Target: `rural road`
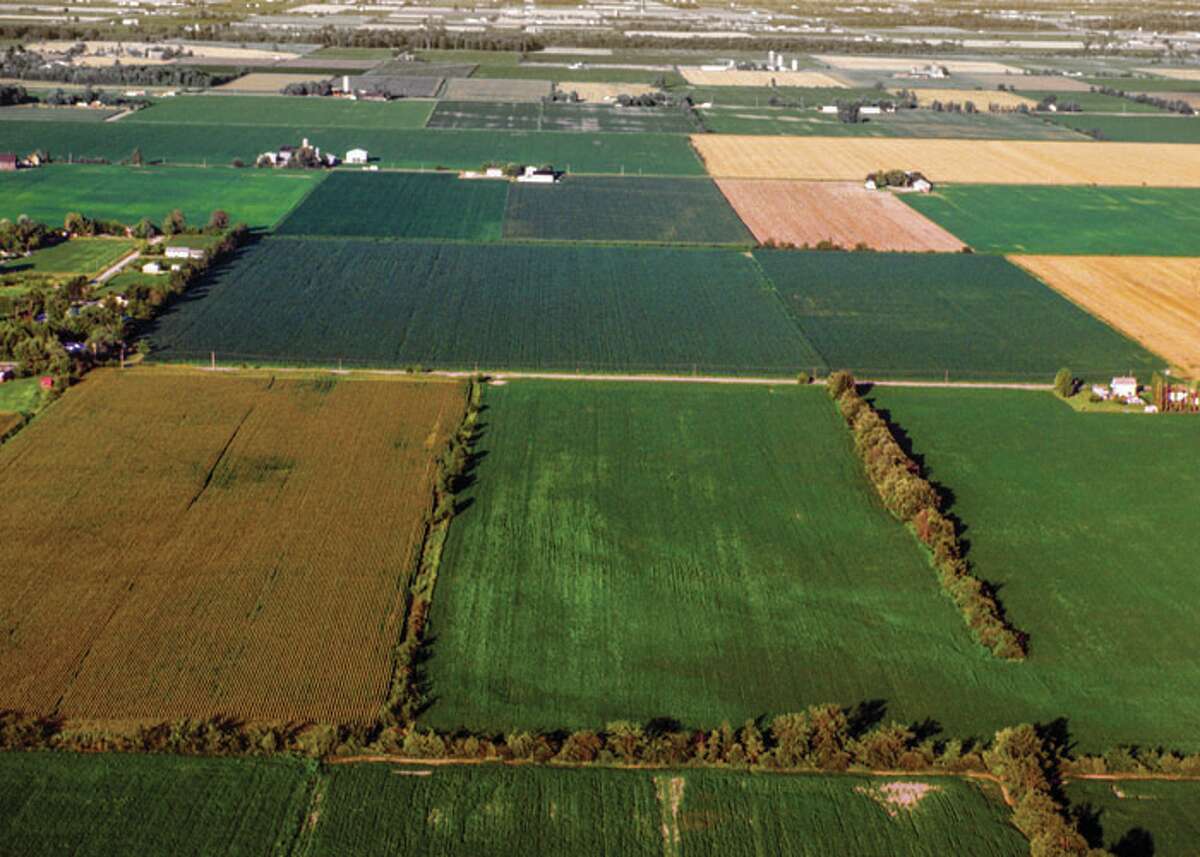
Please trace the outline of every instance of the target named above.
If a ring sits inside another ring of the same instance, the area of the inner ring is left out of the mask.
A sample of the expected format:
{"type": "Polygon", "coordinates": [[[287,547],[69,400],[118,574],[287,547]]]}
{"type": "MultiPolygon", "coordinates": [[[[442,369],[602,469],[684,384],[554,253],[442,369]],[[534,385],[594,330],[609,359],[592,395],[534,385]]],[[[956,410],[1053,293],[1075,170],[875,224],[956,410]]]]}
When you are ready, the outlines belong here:
{"type": "MultiPolygon", "coordinates": [[[[139,257],[139,251],[133,250],[112,266],[100,274],[93,280],[93,284],[98,285],[102,284],[106,282],[117,274],[139,257]]],[[[149,243],[153,245],[159,243],[163,240],[163,236],[157,236],[151,239],[149,243]]]]}

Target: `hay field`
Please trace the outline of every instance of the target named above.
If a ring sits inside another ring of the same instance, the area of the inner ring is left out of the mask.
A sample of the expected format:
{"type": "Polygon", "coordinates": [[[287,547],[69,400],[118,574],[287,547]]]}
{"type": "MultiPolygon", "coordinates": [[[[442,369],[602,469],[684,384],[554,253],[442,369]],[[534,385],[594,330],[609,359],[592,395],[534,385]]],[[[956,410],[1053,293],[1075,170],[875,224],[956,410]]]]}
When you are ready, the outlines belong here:
{"type": "MultiPolygon", "coordinates": [[[[200,59],[219,60],[235,62],[241,60],[262,60],[269,61],[297,59],[301,57],[299,53],[248,48],[237,48],[215,45],[189,43],[185,48],[192,53],[191,60],[200,59]]],[[[130,56],[128,52],[133,49],[143,53],[149,49],[162,47],[163,45],[145,42],[85,41],[85,55],[76,58],[77,63],[82,59],[101,51],[110,52],[119,48],[125,65],[154,63],[143,57],[130,56]]],[[[64,52],[79,42],[71,40],[33,42],[25,46],[28,50],[40,52],[64,52]]]]}
{"type": "Polygon", "coordinates": [[[403,588],[415,562],[432,490],[433,456],[460,418],[463,398],[459,384],[317,379],[278,380],[264,374],[213,376],[196,372],[99,370],[0,449],[0,502],[6,521],[0,561],[0,707],[88,720],[155,720],[226,715],[252,720],[365,721],[375,716],[386,697],[403,606],[403,588]]]}
{"type": "Polygon", "coordinates": [[[1200,145],[1039,141],[792,137],[710,135],[692,135],[692,143],[711,175],[718,177],[861,181],[867,174],[880,168],[920,170],[936,182],[1003,184],[1101,184],[1116,186],[1200,187],[1200,145]]]}
{"type": "Polygon", "coordinates": [[[552,84],[548,81],[516,79],[494,79],[448,78],[442,97],[447,100],[517,102],[537,102],[551,94],[552,84]]]}
{"type": "Polygon", "coordinates": [[[933,101],[964,103],[971,100],[979,109],[987,109],[988,105],[995,104],[1003,108],[1015,108],[1025,105],[1031,107],[1036,106],[1037,100],[1006,91],[973,89],[931,88],[918,88],[910,90],[916,94],[919,107],[929,107],[933,101]]]}
{"type": "Polygon", "coordinates": [[[622,84],[618,83],[608,83],[564,81],[557,84],[556,88],[560,91],[569,93],[575,91],[584,102],[601,102],[607,99],[614,99],[620,95],[636,96],[656,92],[657,88],[651,84],[635,83],[622,84]]]}
{"type": "Polygon", "coordinates": [[[814,59],[838,69],[853,71],[897,71],[906,72],[914,66],[926,66],[932,63],[943,66],[952,74],[1022,74],[1022,69],[990,61],[953,60],[921,57],[893,57],[814,55],[814,59]]]}
{"type": "Polygon", "coordinates": [[[998,85],[1013,86],[1019,89],[1049,92],[1090,92],[1090,85],[1085,81],[1060,75],[998,74],[984,73],[970,75],[972,83],[995,90],[998,85]]]}
{"type": "Polygon", "coordinates": [[[1200,377],[1200,259],[1155,257],[1012,256],[1012,260],[1040,278],[1068,298],[1177,366],[1191,377],[1200,377]]]}
{"type": "Polygon", "coordinates": [[[680,67],[680,71],[687,83],[696,86],[742,86],[761,87],[774,85],[792,87],[846,88],[846,83],[823,72],[809,71],[706,71],[696,67],[680,67]]]}
{"type": "Polygon", "coordinates": [[[964,244],[941,227],[916,212],[889,192],[867,190],[857,183],[771,181],[724,179],[717,181],[718,186],[760,243],[767,242],[815,245],[826,239],[849,249],[861,243],[877,250],[958,252],[964,244]]]}
{"type": "Polygon", "coordinates": [[[1168,68],[1155,67],[1151,68],[1139,68],[1135,71],[1175,80],[1192,81],[1200,81],[1200,68],[1168,68]]]}
{"type": "Polygon", "coordinates": [[[215,87],[216,90],[257,93],[278,93],[286,86],[293,83],[302,83],[320,79],[322,75],[283,73],[254,72],[215,87]]]}

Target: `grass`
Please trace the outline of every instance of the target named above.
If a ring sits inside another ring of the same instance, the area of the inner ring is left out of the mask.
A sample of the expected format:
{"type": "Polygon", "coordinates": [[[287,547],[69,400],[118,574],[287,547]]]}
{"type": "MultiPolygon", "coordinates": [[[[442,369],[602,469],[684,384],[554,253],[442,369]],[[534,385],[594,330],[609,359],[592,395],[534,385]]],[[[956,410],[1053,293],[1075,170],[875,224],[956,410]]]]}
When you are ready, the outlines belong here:
{"type": "Polygon", "coordinates": [[[76,238],[36,251],[32,255],[0,264],[0,273],[24,272],[40,274],[59,275],[75,274],[92,277],[102,272],[136,248],[136,241],[111,238],[76,238]]]}
{"type": "Polygon", "coordinates": [[[926,110],[906,110],[869,117],[867,121],[854,124],[843,123],[834,115],[822,114],[811,109],[761,107],[753,108],[719,107],[701,111],[703,124],[711,132],[725,134],[783,135],[975,139],[1015,139],[1036,140],[1079,139],[1078,134],[1067,129],[1016,113],[1004,114],[979,113],[975,114],[942,113],[926,110]]]}
{"type": "Polygon", "coordinates": [[[32,413],[38,406],[41,400],[40,378],[36,377],[11,380],[0,384],[0,413],[14,413],[25,414],[32,413]]]}
{"type": "Polygon", "coordinates": [[[120,109],[86,109],[71,107],[11,106],[0,107],[0,121],[42,121],[87,122],[102,122],[118,113],[120,109]]]}
{"type": "Polygon", "coordinates": [[[1094,318],[1003,258],[984,255],[759,251],[754,253],[801,331],[832,368],[848,368],[865,378],[889,377],[1049,381],[1064,364],[1086,374],[1117,374],[1132,368],[1146,373],[1164,362],[1094,318]]]}
{"type": "Polygon", "coordinates": [[[736,372],[745,369],[785,374],[813,364],[812,353],[779,308],[749,259],[733,251],[662,249],[297,240],[277,238],[264,241],[161,318],[151,333],[160,360],[206,360],[214,349],[220,359],[332,364],[344,358],[353,365],[502,369],[736,372]]]}
{"type": "Polygon", "coordinates": [[[189,223],[205,224],[214,209],[225,209],[233,222],[243,222],[256,227],[271,227],[324,176],[312,173],[247,170],[154,167],[140,169],[85,165],[56,165],[0,175],[0,216],[14,219],[21,214],[51,225],[61,225],[67,213],[75,210],[95,219],[115,220],[131,224],[146,216],[158,224],[174,207],[182,210],[189,223]]]}
{"type": "Polygon", "coordinates": [[[1019,90],[1018,94],[1039,101],[1051,95],[1056,95],[1058,104],[1073,103],[1078,104],[1083,112],[1160,114],[1164,112],[1161,109],[1150,104],[1142,103],[1120,97],[1096,92],[1078,91],[1052,92],[1019,90]]]}
{"type": "MultiPolygon", "coordinates": [[[[1200,438],[1200,421],[1186,417],[1158,417],[1078,413],[1047,394],[1012,391],[952,391],[876,388],[870,396],[903,430],[934,481],[953,492],[949,511],[965,522],[970,558],[983,577],[995,583],[1013,624],[1031,634],[1031,657],[991,691],[1006,700],[996,702],[998,712],[1010,720],[1046,719],[1046,713],[1015,708],[1010,696],[1017,687],[1048,687],[1081,750],[1094,751],[1129,744],[1197,749],[1200,670],[1195,654],[1193,603],[1194,566],[1191,511],[1200,499],[1200,475],[1185,465],[1200,438]],[[1127,700],[1153,698],[1153,706],[1129,706],[1127,700]]],[[[945,711],[974,708],[977,684],[968,695],[949,698],[945,711]]]]}
{"type": "Polygon", "coordinates": [[[384,61],[392,58],[394,51],[388,48],[324,47],[304,55],[305,59],[325,60],[330,59],[350,59],[377,60],[384,61]]]}
{"type": "Polygon", "coordinates": [[[1079,114],[1057,114],[1049,121],[1084,132],[1099,131],[1105,141],[1191,144],[1200,143],[1200,118],[1180,116],[1118,116],[1079,114]]]}
{"type": "Polygon", "coordinates": [[[625,108],[604,104],[595,104],[441,101],[430,119],[429,128],[480,129],[511,129],[531,131],[546,131],[643,134],[656,133],[688,134],[699,130],[690,112],[667,108],[625,108]]]}
{"type": "Polygon", "coordinates": [[[492,66],[514,66],[520,62],[522,57],[520,52],[473,50],[417,50],[416,54],[419,58],[432,63],[447,63],[486,64],[492,66]]]}
{"type": "Polygon", "coordinates": [[[540,130],[543,112],[543,104],[524,102],[473,102],[441,100],[430,117],[427,126],[432,129],[482,129],[535,131],[540,130]]]}
{"type": "Polygon", "coordinates": [[[941,185],[931,194],[902,194],[899,198],[979,251],[997,253],[1200,256],[1200,237],[1194,226],[1200,216],[1200,190],[1167,188],[1109,188],[1090,186],[1058,187],[1049,186],[941,185]]]}
{"type": "Polygon", "coordinates": [[[321,129],[332,128],[389,130],[414,129],[423,127],[433,108],[433,102],[401,100],[384,103],[315,97],[209,95],[159,99],[151,107],[119,121],[130,124],[212,125],[241,126],[312,126],[311,137],[316,140],[321,129]]]}
{"type": "Polygon", "coordinates": [[[569,177],[556,185],[544,186],[514,184],[509,191],[503,232],[507,238],[532,239],[723,244],[752,244],[754,239],[712,181],[707,179],[569,177]]]}
{"type": "Polygon", "coordinates": [[[75,754],[60,752],[12,752],[0,754],[0,851],[25,857],[54,857],[67,853],[81,857],[126,854],[166,857],[185,854],[220,855],[224,857],[284,855],[303,822],[309,773],[304,762],[284,759],[229,759],[127,754],[75,754]]]}
{"type": "Polygon", "coordinates": [[[1074,808],[1082,811],[1087,821],[1081,826],[1088,833],[1094,847],[1105,847],[1112,853],[1119,855],[1149,855],[1153,857],[1191,857],[1200,838],[1200,819],[1195,811],[1200,802],[1200,784],[1193,782],[1144,782],[1130,781],[1112,782],[1077,780],[1067,784],[1066,793],[1074,808]]]}
{"type": "Polygon", "coordinates": [[[1098,87],[1108,87],[1129,92],[1195,92],[1200,91],[1200,81],[1193,81],[1159,78],[1114,77],[1115,78],[1088,78],[1085,82],[1098,87]]]}
{"type": "Polygon", "coordinates": [[[483,241],[500,239],[508,186],[507,182],[462,180],[452,175],[409,173],[367,173],[337,172],[321,184],[277,229],[279,234],[421,238],[442,238],[483,241]]]}

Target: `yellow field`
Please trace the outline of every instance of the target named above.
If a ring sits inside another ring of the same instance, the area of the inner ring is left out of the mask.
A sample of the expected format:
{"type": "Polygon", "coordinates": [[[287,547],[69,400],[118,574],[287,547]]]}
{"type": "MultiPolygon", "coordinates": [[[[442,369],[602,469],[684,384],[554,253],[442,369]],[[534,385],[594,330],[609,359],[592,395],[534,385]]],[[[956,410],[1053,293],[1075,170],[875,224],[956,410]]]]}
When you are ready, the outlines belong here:
{"type": "Polygon", "coordinates": [[[280,91],[289,84],[308,82],[320,77],[319,75],[305,74],[275,73],[258,72],[247,74],[214,88],[220,90],[258,93],[275,93],[280,91]]]}
{"type": "MultiPolygon", "coordinates": [[[[1163,68],[1156,67],[1152,68],[1139,68],[1137,71],[1171,79],[1190,81],[1200,81],[1200,68],[1163,68]]],[[[1131,81],[1131,89],[1135,81],[1131,81]]]]}
{"type": "Polygon", "coordinates": [[[937,88],[917,88],[911,90],[917,97],[919,107],[928,107],[934,101],[964,103],[971,100],[979,110],[986,110],[990,104],[996,104],[1003,108],[1016,108],[1022,105],[1032,107],[1038,104],[1036,100],[1005,91],[937,88]]]}
{"type": "Polygon", "coordinates": [[[845,88],[845,83],[825,73],[810,71],[705,71],[697,67],[682,67],[678,69],[688,83],[697,86],[734,86],[749,87],[777,85],[783,87],[806,87],[845,88]]]}
{"type": "Polygon", "coordinates": [[[1036,141],[735,136],[737,135],[692,135],[692,143],[712,176],[735,178],[768,178],[818,180],[863,180],[868,173],[881,169],[919,170],[936,182],[1011,184],[1095,184],[1125,186],[1200,187],[1200,145],[1036,141]]]}
{"type": "Polygon", "coordinates": [[[565,93],[576,92],[584,102],[601,102],[608,98],[615,98],[619,95],[636,96],[656,92],[657,88],[650,84],[628,83],[618,84],[564,81],[556,84],[558,90],[565,93]]]}
{"type": "Polygon", "coordinates": [[[1153,257],[1012,256],[1011,260],[1028,270],[1065,296],[1167,360],[1191,378],[1200,377],[1200,259],[1153,257]]]}
{"type": "Polygon", "coordinates": [[[919,57],[892,57],[817,55],[813,59],[839,69],[865,71],[906,72],[915,66],[924,67],[933,64],[944,67],[952,74],[1023,74],[1022,70],[996,62],[942,59],[919,57]]]}

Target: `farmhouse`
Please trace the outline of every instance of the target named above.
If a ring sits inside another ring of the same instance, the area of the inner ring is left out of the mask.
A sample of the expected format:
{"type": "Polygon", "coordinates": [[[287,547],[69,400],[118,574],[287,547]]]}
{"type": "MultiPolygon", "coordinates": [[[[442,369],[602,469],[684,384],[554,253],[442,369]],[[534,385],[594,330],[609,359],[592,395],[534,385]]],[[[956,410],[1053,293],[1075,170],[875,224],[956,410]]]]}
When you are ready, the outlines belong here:
{"type": "Polygon", "coordinates": [[[517,182],[530,183],[540,183],[551,184],[560,180],[561,174],[554,171],[553,167],[547,166],[542,167],[524,166],[517,178],[517,182]]]}
{"type": "Polygon", "coordinates": [[[1119,398],[1126,399],[1130,397],[1136,397],[1138,392],[1138,383],[1136,377],[1127,376],[1113,377],[1111,384],[1112,395],[1119,398]]]}
{"type": "Polygon", "coordinates": [[[18,166],[17,156],[12,153],[0,153],[0,171],[15,171],[18,166]]]}
{"type": "Polygon", "coordinates": [[[198,248],[181,246],[168,246],[165,250],[165,256],[169,259],[203,259],[206,251],[202,248],[198,248]]]}
{"type": "Polygon", "coordinates": [[[354,148],[346,152],[345,161],[348,164],[366,164],[370,158],[367,150],[362,148],[354,148]]]}
{"type": "Polygon", "coordinates": [[[148,274],[159,274],[162,270],[161,265],[157,262],[150,262],[142,266],[142,272],[148,274]]]}

